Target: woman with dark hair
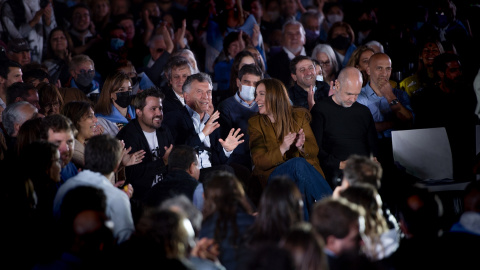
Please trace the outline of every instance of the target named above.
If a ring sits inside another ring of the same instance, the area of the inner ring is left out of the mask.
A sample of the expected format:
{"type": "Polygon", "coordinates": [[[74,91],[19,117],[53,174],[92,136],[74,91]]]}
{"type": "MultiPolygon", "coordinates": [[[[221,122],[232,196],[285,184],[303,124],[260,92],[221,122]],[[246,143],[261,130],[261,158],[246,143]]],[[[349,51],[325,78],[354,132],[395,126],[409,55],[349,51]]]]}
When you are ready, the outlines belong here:
{"type": "Polygon", "coordinates": [[[355,39],[355,35],[353,30],[350,24],[343,21],[333,23],[328,32],[326,43],[330,45],[335,50],[336,60],[341,70],[342,68],[346,67],[349,60],[353,52],[357,48],[354,43],[355,39]]]}
{"type": "Polygon", "coordinates": [[[363,45],[357,48],[352,54],[347,64],[347,66],[355,67],[356,68],[361,72],[363,80],[363,84],[362,87],[363,87],[368,83],[369,79],[369,77],[366,71],[370,57],[376,52],[369,46],[363,45]]]}
{"type": "Polygon", "coordinates": [[[309,111],[305,108],[292,106],[285,87],[281,81],[273,78],[260,80],[257,84],[255,100],[259,108],[259,113],[248,120],[248,132],[250,136],[249,144],[254,168],[252,173],[254,177],[258,179],[263,187],[267,186],[273,176],[285,174],[293,180],[297,185],[304,198],[305,219],[308,220],[308,212],[315,201],[321,198],[332,194],[332,189],[326,181],[317,156],[319,149],[310,125],[311,116],[309,111]]]}
{"type": "Polygon", "coordinates": [[[29,145],[31,143],[40,139],[41,125],[43,118],[39,117],[37,118],[30,119],[24,122],[20,128],[17,135],[16,146],[16,150],[17,156],[19,156],[25,146],[29,145]]]}
{"type": "Polygon", "coordinates": [[[245,65],[249,64],[253,64],[257,66],[261,67],[258,62],[254,55],[250,51],[246,50],[242,50],[235,56],[230,72],[230,80],[229,89],[229,95],[233,95],[238,91],[238,87],[236,83],[234,83],[238,77],[238,73],[241,68],[245,65]]]}
{"type": "Polygon", "coordinates": [[[205,237],[214,239],[220,246],[220,252],[219,261],[225,266],[227,270],[232,270],[236,269],[238,247],[245,232],[250,225],[254,222],[253,209],[246,195],[241,183],[236,176],[230,173],[222,171],[216,171],[205,181],[204,194],[205,199],[203,211],[204,218],[199,238],[205,237]]]}
{"type": "Polygon", "coordinates": [[[303,202],[301,193],[293,181],[285,176],[277,176],[271,179],[269,184],[264,190],[261,196],[254,222],[247,232],[242,240],[242,247],[239,257],[239,269],[244,269],[244,265],[248,265],[253,253],[254,254],[264,246],[278,245],[283,237],[285,237],[293,226],[304,220],[303,213],[303,202]]]}
{"type": "Polygon", "coordinates": [[[84,101],[72,101],[65,104],[62,110],[62,114],[70,119],[77,130],[75,138],[74,147],[74,151],[72,161],[76,166],[78,168],[84,168],[84,155],[85,145],[88,140],[95,135],[102,134],[102,127],[98,125],[97,120],[94,114],[93,107],[90,102],[84,101]]]}
{"type": "Polygon", "coordinates": [[[67,30],[57,27],[51,31],[47,41],[47,52],[44,58],[43,63],[48,68],[48,72],[51,78],[51,82],[55,83],[59,80],[62,87],[67,84],[71,76],[69,70],[69,62],[71,58],[71,54],[73,47],[73,42],[67,30]]]}
{"type": "Polygon", "coordinates": [[[54,84],[42,82],[37,85],[38,92],[40,108],[39,113],[40,113],[46,116],[53,114],[59,114],[62,109],[63,105],[63,99],[57,87],[54,84]]]}
{"type": "Polygon", "coordinates": [[[114,71],[106,78],[98,100],[95,106],[96,117],[98,117],[99,124],[103,127],[105,133],[115,136],[117,135],[118,131],[132,119],[136,118],[135,110],[131,104],[132,98],[132,82],[130,76],[121,71],[114,71]]]}

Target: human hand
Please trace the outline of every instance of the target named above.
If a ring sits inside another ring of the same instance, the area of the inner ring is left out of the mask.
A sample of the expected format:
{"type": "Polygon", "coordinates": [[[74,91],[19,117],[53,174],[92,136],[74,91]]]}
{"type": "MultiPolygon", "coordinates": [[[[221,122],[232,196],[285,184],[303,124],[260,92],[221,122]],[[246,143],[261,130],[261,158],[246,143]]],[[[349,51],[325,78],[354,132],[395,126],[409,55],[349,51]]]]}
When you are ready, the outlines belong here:
{"type": "Polygon", "coordinates": [[[185,48],[186,44],[185,45],[184,41],[186,30],[186,19],[183,19],[182,23],[182,27],[178,29],[177,30],[174,36],[175,38],[175,43],[181,48],[185,48]]]}
{"type": "Polygon", "coordinates": [[[207,112],[210,116],[211,115],[214,113],[214,109],[213,100],[211,99],[209,99],[209,102],[207,112]]]}
{"type": "Polygon", "coordinates": [[[217,111],[211,115],[205,126],[202,131],[205,136],[209,136],[213,131],[217,129],[221,125],[217,122],[215,122],[219,117],[220,113],[217,109],[217,111]]]}
{"type": "Polygon", "coordinates": [[[243,31],[241,29],[238,34],[238,38],[237,39],[239,43],[239,51],[241,51],[245,49],[245,43],[242,36],[243,35],[243,31]]]}
{"type": "Polygon", "coordinates": [[[150,18],[150,14],[148,10],[144,10],[142,13],[143,17],[141,18],[144,20],[145,24],[145,30],[150,32],[154,30],[155,26],[154,27],[153,23],[150,18]]]}
{"type": "Polygon", "coordinates": [[[297,133],[295,146],[296,146],[299,151],[303,153],[304,152],[305,134],[303,129],[300,129],[298,133],[297,133]]]}
{"type": "Polygon", "coordinates": [[[258,46],[259,42],[260,30],[260,28],[258,24],[255,24],[253,27],[252,42],[254,47],[258,46]]]}
{"type": "Polygon", "coordinates": [[[168,165],[168,158],[173,148],[173,144],[169,144],[171,145],[169,147],[165,146],[164,147],[165,151],[166,151],[163,157],[162,156],[165,166],[168,165]]]}
{"type": "Polygon", "coordinates": [[[122,158],[122,165],[125,166],[130,166],[135,165],[141,163],[145,155],[145,151],[144,150],[140,150],[134,153],[130,154],[129,152],[131,151],[132,147],[130,147],[127,149],[124,148],[124,154],[122,158]]]}
{"type": "Polygon", "coordinates": [[[215,262],[219,261],[218,260],[218,256],[220,255],[219,246],[215,241],[216,240],[204,237],[197,241],[195,247],[191,250],[190,254],[193,256],[200,258],[209,260],[215,262]]]}
{"type": "MultiPolygon", "coordinates": [[[[129,199],[132,197],[133,193],[134,190],[132,185],[131,184],[127,184],[127,185],[123,186],[122,191],[124,191],[127,195],[129,199]]],[[[114,184],[114,186],[119,188],[123,185],[124,185],[125,181],[124,179],[123,181],[119,181],[114,184]]]]}
{"type": "Polygon", "coordinates": [[[310,110],[311,110],[315,103],[314,96],[313,85],[311,85],[308,92],[307,93],[307,98],[309,109],[310,110]]]}
{"type": "Polygon", "coordinates": [[[236,130],[233,129],[235,128],[232,128],[229,133],[226,139],[224,140],[220,138],[219,141],[223,148],[228,152],[232,151],[240,144],[244,142],[244,140],[240,140],[244,135],[243,133],[239,134],[239,132],[242,130],[239,128],[236,130]]]}
{"type": "Polygon", "coordinates": [[[96,123],[93,129],[94,133],[94,135],[99,135],[103,134],[104,130],[104,128],[101,124],[100,126],[97,122],[97,125],[96,123]]]}
{"type": "Polygon", "coordinates": [[[284,138],[282,143],[280,146],[280,150],[282,154],[282,155],[287,151],[288,151],[295,140],[297,134],[295,133],[289,132],[284,138]]]}

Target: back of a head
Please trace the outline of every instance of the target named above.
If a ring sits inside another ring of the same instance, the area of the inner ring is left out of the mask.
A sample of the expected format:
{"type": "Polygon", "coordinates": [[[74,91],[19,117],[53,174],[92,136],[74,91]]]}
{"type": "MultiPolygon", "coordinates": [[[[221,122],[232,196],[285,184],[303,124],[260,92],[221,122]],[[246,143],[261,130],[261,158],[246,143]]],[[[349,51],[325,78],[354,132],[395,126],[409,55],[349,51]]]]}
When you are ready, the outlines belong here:
{"type": "Polygon", "coordinates": [[[13,103],[16,102],[17,98],[19,98],[22,100],[26,100],[29,95],[29,90],[33,90],[32,89],[36,91],[36,89],[34,85],[30,83],[20,82],[15,82],[7,88],[6,93],[6,104],[8,105],[13,103]]]}
{"type": "Polygon", "coordinates": [[[244,267],[238,270],[269,270],[273,269],[278,270],[295,270],[295,261],[291,253],[287,249],[279,247],[280,246],[272,244],[263,246],[256,250],[252,257],[249,258],[244,267]]]}
{"type": "Polygon", "coordinates": [[[358,182],[363,183],[368,183],[374,186],[378,189],[381,187],[381,180],[383,173],[381,165],[377,163],[368,157],[359,155],[351,155],[346,161],[345,167],[343,171],[343,178],[348,181],[349,184],[353,184],[358,182]]]}
{"type": "Polygon", "coordinates": [[[203,220],[203,216],[201,212],[198,208],[194,206],[190,199],[183,194],[164,200],[161,204],[159,208],[161,209],[175,211],[181,213],[189,219],[191,223],[196,234],[198,234],[201,228],[202,220],[203,220]]]}
{"type": "MultiPolygon", "coordinates": [[[[36,179],[41,179],[43,183],[44,177],[49,177],[48,173],[50,170],[51,165],[54,161],[55,155],[57,152],[57,146],[52,143],[45,141],[41,140],[37,140],[27,145],[25,145],[20,153],[20,164],[23,164],[23,166],[28,166],[28,170],[21,171],[29,178],[33,180],[35,185],[37,184],[36,179]]],[[[48,185],[44,182],[43,184],[48,185]]],[[[35,188],[40,188],[39,186],[35,188]]]]}
{"type": "Polygon", "coordinates": [[[11,136],[14,134],[15,130],[15,124],[23,123],[29,119],[25,118],[27,117],[23,111],[23,106],[28,106],[36,110],[31,104],[26,101],[21,101],[8,105],[2,113],[2,123],[7,133],[7,135],[11,136]]]}
{"type": "Polygon", "coordinates": [[[433,238],[438,237],[441,232],[441,222],[443,214],[443,204],[436,194],[429,192],[427,188],[415,186],[410,186],[405,192],[401,198],[401,200],[398,204],[398,209],[400,221],[406,229],[409,237],[418,237],[433,238]]]}
{"type": "Polygon", "coordinates": [[[293,181],[286,177],[277,176],[271,180],[262,193],[259,204],[257,216],[253,226],[253,234],[256,239],[252,239],[253,242],[276,242],[287,233],[294,224],[303,221],[303,204],[302,195],[293,181]]]}
{"type": "Polygon", "coordinates": [[[17,153],[20,153],[22,150],[22,148],[31,143],[40,139],[41,124],[43,120],[43,118],[39,117],[31,119],[30,119],[24,122],[23,124],[18,131],[16,144],[17,148],[17,153]]]}
{"type": "Polygon", "coordinates": [[[196,152],[194,148],[188,145],[175,145],[172,150],[169,156],[168,157],[168,163],[169,171],[174,170],[184,170],[184,171],[188,170],[190,166],[192,163],[197,161],[197,157],[196,152]]]}
{"type": "Polygon", "coordinates": [[[20,67],[22,66],[18,63],[12,60],[7,59],[3,59],[0,63],[0,77],[7,79],[8,75],[8,74],[10,71],[10,67],[22,68],[20,67]]]}
{"type": "Polygon", "coordinates": [[[310,219],[311,224],[312,224],[317,232],[322,236],[325,241],[330,236],[334,236],[335,238],[342,239],[348,235],[352,226],[358,226],[360,217],[364,214],[363,210],[352,203],[343,198],[336,198],[328,197],[317,201],[313,207],[310,219]]]}
{"type": "Polygon", "coordinates": [[[100,173],[106,175],[112,173],[116,168],[121,160],[122,151],[122,147],[120,143],[116,138],[110,135],[104,134],[102,135],[98,135],[91,137],[85,147],[85,165],[84,169],[89,170],[100,173]]]}

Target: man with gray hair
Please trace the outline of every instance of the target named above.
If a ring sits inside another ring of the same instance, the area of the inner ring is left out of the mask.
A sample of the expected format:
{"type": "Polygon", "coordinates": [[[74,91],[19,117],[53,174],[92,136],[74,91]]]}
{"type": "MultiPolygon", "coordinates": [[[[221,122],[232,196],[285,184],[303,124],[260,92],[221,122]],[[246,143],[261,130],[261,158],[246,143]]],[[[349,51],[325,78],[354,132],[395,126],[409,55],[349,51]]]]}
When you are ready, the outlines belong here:
{"type": "Polygon", "coordinates": [[[183,108],[185,105],[185,99],[184,99],[182,87],[187,77],[194,73],[194,71],[188,59],[182,56],[179,55],[175,56],[171,56],[166,65],[164,69],[164,74],[168,81],[168,85],[163,87],[161,91],[165,94],[165,98],[163,102],[163,112],[165,113],[183,108]]]}
{"type": "Polygon", "coordinates": [[[276,78],[282,81],[287,89],[291,86],[291,77],[289,67],[290,61],[297,56],[302,55],[307,55],[304,47],[305,43],[305,31],[303,25],[299,21],[293,20],[289,20],[283,25],[282,32],[282,50],[275,54],[270,56],[267,62],[268,69],[268,73],[271,77],[276,78]]]}
{"type": "Polygon", "coordinates": [[[4,136],[5,138],[8,151],[12,151],[16,141],[17,134],[20,128],[24,122],[37,116],[38,112],[37,108],[36,108],[27,101],[20,101],[8,105],[4,111],[3,110],[2,119],[4,136]]]}
{"type": "Polygon", "coordinates": [[[182,109],[166,113],[164,123],[170,129],[175,140],[175,145],[184,144],[189,145],[195,148],[199,153],[201,169],[200,176],[200,182],[202,182],[207,173],[213,170],[227,170],[234,174],[233,169],[227,164],[233,151],[239,144],[243,143],[241,129],[231,129],[228,135],[224,140],[220,138],[220,125],[217,121],[220,116],[219,110],[213,113],[209,112],[212,101],[212,80],[208,74],[201,72],[188,76],[183,85],[183,93],[186,105],[182,109]]]}

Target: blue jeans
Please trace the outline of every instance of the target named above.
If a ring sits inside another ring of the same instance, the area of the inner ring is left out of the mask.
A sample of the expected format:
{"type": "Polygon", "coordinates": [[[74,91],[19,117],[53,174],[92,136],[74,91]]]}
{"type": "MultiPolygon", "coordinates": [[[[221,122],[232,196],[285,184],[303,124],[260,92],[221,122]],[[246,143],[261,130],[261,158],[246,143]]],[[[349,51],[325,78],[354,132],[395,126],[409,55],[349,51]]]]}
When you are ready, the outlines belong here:
{"type": "Polygon", "coordinates": [[[322,175],[309,163],[303,157],[297,157],[287,161],[280,165],[273,171],[269,177],[267,184],[273,177],[282,175],[287,176],[293,181],[294,181],[303,197],[304,205],[304,219],[309,222],[309,213],[314,203],[319,200],[325,197],[331,196],[333,192],[330,186],[322,175]]]}

